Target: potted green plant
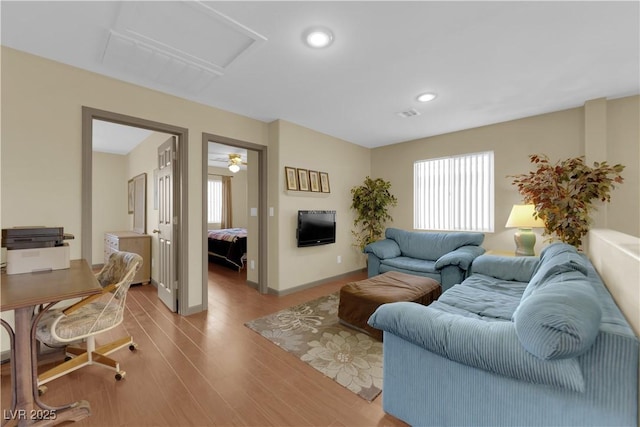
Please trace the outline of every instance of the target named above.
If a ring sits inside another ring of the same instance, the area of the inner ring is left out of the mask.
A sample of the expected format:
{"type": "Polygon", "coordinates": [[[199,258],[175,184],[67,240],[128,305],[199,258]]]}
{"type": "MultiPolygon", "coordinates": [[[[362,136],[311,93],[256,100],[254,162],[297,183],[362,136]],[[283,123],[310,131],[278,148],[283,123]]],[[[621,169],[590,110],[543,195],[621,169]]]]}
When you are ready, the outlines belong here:
{"type": "Polygon", "coordinates": [[[535,217],[541,218],[545,225],[544,236],[556,236],[561,241],[581,249],[583,237],[589,230],[592,219],[590,215],[597,201],[610,202],[610,191],[623,181],[621,174],[625,166],[619,164],[611,166],[604,162],[594,162],[593,167],[585,164],[583,156],[562,160],[551,165],[547,155],[529,155],[530,160],[537,168],[529,173],[510,176],[527,204],[534,204],[536,209],[535,217]]]}
{"type": "Polygon", "coordinates": [[[351,208],[355,210],[357,215],[354,220],[354,229],[352,233],[356,240],[355,246],[363,250],[366,245],[381,238],[384,231],[385,223],[392,220],[388,210],[389,208],[397,205],[397,200],[395,196],[390,193],[391,183],[380,178],[374,179],[367,176],[364,181],[363,185],[351,188],[352,200],[351,208]]]}

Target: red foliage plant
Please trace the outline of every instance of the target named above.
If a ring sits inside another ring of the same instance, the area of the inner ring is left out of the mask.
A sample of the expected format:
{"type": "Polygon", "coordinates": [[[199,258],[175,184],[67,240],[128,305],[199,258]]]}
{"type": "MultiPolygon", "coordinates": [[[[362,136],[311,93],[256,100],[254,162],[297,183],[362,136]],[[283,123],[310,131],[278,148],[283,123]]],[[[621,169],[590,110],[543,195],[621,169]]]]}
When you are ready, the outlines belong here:
{"type": "Polygon", "coordinates": [[[592,221],[590,214],[591,210],[596,209],[595,201],[610,202],[610,191],[615,188],[615,184],[624,183],[621,174],[625,166],[619,164],[611,166],[604,162],[594,162],[593,167],[586,165],[583,156],[562,160],[552,165],[546,155],[529,155],[530,160],[537,168],[529,173],[510,176],[527,204],[534,204],[536,209],[536,217],[540,217],[545,223],[544,235],[549,236],[556,235],[559,240],[580,248],[583,236],[588,232],[592,221]]]}

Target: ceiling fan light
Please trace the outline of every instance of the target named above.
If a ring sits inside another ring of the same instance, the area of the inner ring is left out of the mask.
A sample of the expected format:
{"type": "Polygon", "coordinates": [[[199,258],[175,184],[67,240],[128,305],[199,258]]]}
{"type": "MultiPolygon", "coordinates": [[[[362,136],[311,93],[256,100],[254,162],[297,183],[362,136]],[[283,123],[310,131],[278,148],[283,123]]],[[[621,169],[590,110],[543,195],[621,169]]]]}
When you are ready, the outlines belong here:
{"type": "Polygon", "coordinates": [[[228,167],[231,172],[234,173],[238,172],[240,169],[240,168],[237,164],[233,163],[235,164],[228,165],[230,166],[228,167]]]}

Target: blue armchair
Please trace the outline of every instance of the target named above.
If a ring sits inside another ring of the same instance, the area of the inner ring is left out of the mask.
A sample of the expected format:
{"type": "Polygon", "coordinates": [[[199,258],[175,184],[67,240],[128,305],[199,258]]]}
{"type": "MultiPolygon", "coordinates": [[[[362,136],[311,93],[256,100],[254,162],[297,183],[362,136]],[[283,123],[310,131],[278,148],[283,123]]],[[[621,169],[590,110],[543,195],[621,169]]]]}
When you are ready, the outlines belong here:
{"type": "Polygon", "coordinates": [[[389,227],[385,232],[385,239],[369,244],[363,249],[368,256],[368,278],[389,271],[395,271],[432,278],[440,282],[444,291],[456,284],[462,283],[473,260],[485,252],[484,248],[480,247],[484,239],[484,234],[468,232],[414,232],[389,227]]]}

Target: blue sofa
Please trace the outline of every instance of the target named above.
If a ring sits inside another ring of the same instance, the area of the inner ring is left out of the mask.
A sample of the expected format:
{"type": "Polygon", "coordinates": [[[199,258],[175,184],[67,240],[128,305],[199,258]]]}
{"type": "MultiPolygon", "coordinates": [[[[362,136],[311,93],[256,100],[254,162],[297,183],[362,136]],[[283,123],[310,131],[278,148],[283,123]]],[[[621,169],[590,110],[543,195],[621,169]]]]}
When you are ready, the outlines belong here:
{"type": "Polygon", "coordinates": [[[474,260],[469,277],[444,293],[439,300],[428,306],[402,302],[382,305],[369,319],[369,325],[384,331],[383,407],[386,412],[412,425],[427,426],[638,426],[638,340],[613,300],[591,263],[571,246],[557,243],[544,248],[539,257],[505,257],[482,255],[474,260]]]}
{"type": "Polygon", "coordinates": [[[429,277],[441,282],[443,291],[460,282],[464,279],[473,259],[485,252],[481,245],[484,239],[484,234],[467,232],[451,232],[447,233],[431,232],[414,232],[389,227],[385,232],[385,239],[369,244],[363,249],[368,256],[368,278],[389,271],[397,271],[409,274],[429,277]]]}

